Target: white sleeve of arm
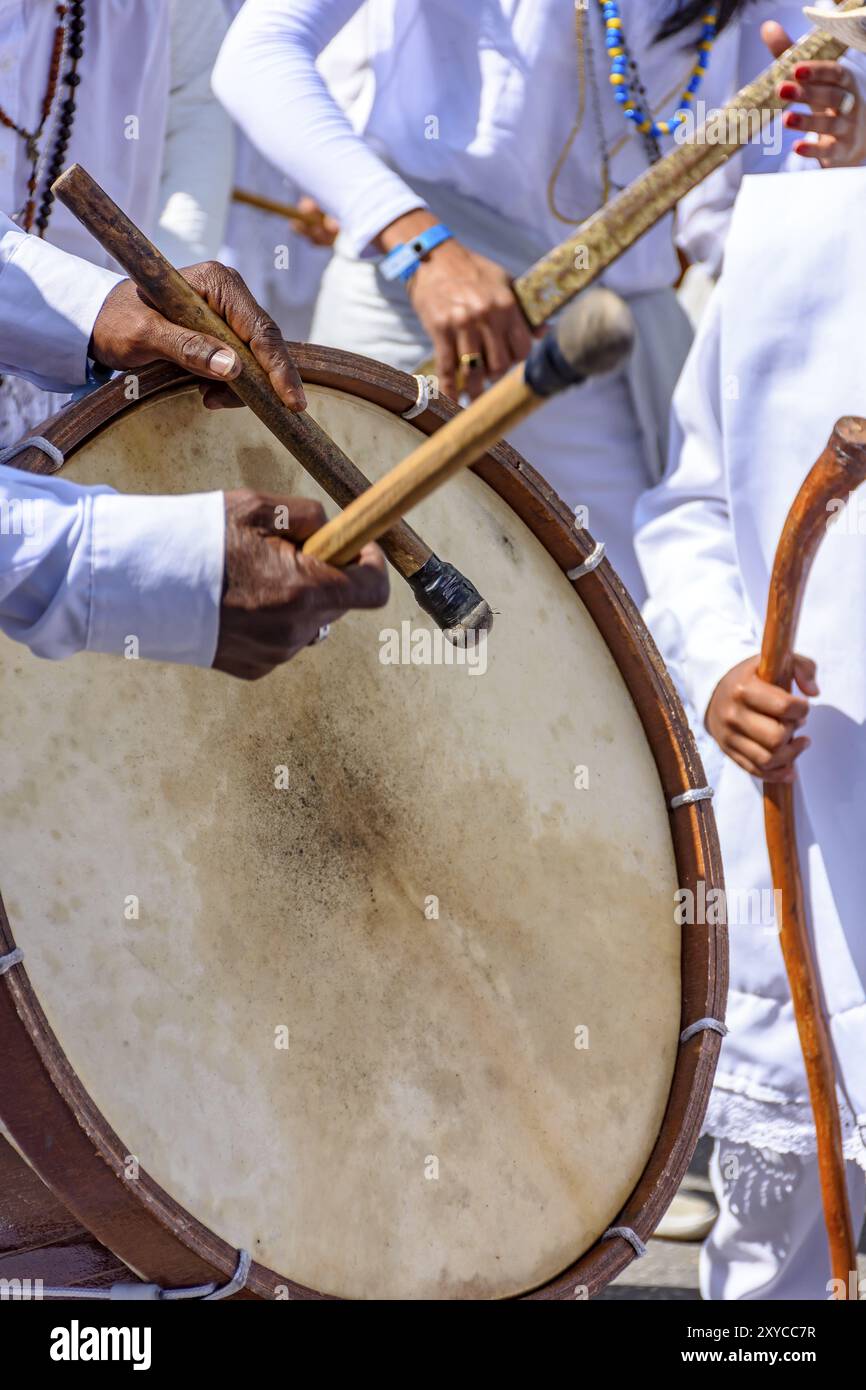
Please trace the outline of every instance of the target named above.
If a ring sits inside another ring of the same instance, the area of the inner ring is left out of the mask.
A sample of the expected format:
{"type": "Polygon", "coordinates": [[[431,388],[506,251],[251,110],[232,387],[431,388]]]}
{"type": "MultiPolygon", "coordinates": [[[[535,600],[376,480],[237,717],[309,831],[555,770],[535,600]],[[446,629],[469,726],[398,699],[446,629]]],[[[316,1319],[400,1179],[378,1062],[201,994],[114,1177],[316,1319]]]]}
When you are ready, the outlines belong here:
{"type": "Polygon", "coordinates": [[[362,255],[379,232],[396,218],[422,205],[421,200],[371,149],[352,128],[316,68],[317,56],[359,8],[362,0],[247,0],[229,31],[214,69],[213,84],[217,96],[260,152],[339,221],[346,242],[353,254],[362,255]]]}
{"type": "Polygon", "coordinates": [[[234,143],[230,118],[211,93],[210,77],[228,24],[222,5],[211,0],[171,0],[171,86],[160,196],[160,217],[155,241],[173,265],[185,266],[216,257],[223,240],[233,177],[234,143]]]}
{"type": "Polygon", "coordinates": [[[738,663],[756,654],[760,647],[742,587],[730,518],[721,423],[721,389],[719,360],[720,294],[715,291],[674,398],[671,465],[663,482],[645,496],[638,509],[636,547],[649,591],[648,619],[663,653],[674,670],[700,721],[721,678],[738,663]]]}
{"type": "Polygon", "coordinates": [[[48,478],[0,466],[0,630],[41,657],[59,659],[84,651],[210,667],[216,651],[223,580],[225,529],[223,493],[165,497],[125,496],[105,487],[83,487],[59,478],[48,478]]]}
{"type": "Polygon", "coordinates": [[[0,372],[21,376],[47,390],[64,391],[87,382],[87,351],[93,325],[108,293],[122,277],[57,249],[41,239],[24,233],[4,215],[0,215],[0,372]]]}

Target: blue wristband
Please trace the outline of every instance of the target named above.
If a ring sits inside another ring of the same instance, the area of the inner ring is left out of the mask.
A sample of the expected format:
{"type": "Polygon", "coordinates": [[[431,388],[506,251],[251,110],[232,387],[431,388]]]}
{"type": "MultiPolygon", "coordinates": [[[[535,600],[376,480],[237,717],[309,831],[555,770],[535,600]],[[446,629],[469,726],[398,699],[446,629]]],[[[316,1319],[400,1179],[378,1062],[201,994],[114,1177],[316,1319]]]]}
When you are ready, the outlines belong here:
{"type": "Polygon", "coordinates": [[[379,270],[385,280],[390,281],[399,279],[405,283],[413,276],[422,260],[441,244],[454,236],[450,229],[441,223],[421,231],[416,238],[393,249],[380,263],[379,270]]]}

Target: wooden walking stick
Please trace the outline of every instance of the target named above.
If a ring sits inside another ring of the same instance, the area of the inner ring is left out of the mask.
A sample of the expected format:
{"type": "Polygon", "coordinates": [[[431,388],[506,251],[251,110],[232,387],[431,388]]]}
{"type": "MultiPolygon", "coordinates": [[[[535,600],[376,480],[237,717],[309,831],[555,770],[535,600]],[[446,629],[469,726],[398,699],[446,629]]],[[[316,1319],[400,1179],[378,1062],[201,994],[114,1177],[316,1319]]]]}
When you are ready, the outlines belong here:
{"type": "MultiPolygon", "coordinates": [[[[75,164],[61,174],[51,190],[114,259],[148,299],[170,321],[198,333],[204,333],[230,346],[242,363],[241,374],[230,382],[232,389],[338,504],[344,507],[371,486],[365,476],[307,412],[292,412],[281,402],[252,352],[80,165],[75,164]]],[[[471,582],[451,565],[439,559],[427,544],[404,522],[398,522],[380,542],[393,567],[407,580],[420,606],[458,643],[468,631],[491,627],[492,611],[471,582]]]]}
{"type": "MultiPolygon", "coordinates": [[[[856,1279],[857,1251],[848,1195],[832,1042],[824,1008],[816,957],[808,929],[797,844],[793,786],[765,783],[763,795],[767,841],[774,887],[781,895],[781,943],[806,1071],[817,1136],[817,1152],[825,1220],[829,1239],[832,1276],[848,1297],[851,1275],[856,1279]]],[[[792,685],[794,641],[810,569],[828,525],[829,504],[848,497],[866,478],[866,420],[846,418],[838,422],[826,450],[810,472],[789,513],[777,551],[772,576],[759,671],[760,679],[789,691],[792,685]]]]}

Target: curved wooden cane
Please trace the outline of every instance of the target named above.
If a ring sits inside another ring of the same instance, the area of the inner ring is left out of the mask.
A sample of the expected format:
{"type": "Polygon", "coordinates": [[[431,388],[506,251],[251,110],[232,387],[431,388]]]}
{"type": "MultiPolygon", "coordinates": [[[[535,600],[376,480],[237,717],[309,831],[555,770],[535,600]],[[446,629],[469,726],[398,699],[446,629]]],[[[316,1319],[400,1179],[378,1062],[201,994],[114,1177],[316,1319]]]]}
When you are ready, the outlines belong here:
{"type": "MultiPolygon", "coordinates": [[[[774,887],[781,892],[781,943],[807,1076],[816,1129],[818,1162],[833,1277],[848,1298],[852,1271],[856,1285],[857,1253],[848,1197],[832,1044],[822,999],[817,963],[808,929],[797,846],[793,786],[764,783],[765,826],[774,887]]],[[[810,472],[789,513],[776,554],[770,590],[759,672],[760,679],[790,691],[793,678],[793,647],[809,572],[828,524],[829,506],[835,499],[844,499],[866,479],[866,420],[846,418],[837,423],[826,450],[810,472]]]]}

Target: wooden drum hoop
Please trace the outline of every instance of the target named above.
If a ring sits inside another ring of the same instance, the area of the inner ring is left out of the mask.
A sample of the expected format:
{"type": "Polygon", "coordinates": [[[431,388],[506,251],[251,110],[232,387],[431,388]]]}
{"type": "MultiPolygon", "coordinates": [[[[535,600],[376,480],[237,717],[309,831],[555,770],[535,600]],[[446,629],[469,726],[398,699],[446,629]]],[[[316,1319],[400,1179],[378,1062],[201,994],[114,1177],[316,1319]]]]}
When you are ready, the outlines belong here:
{"type": "MultiPolygon", "coordinates": [[[[0,976],[0,1117],[27,1161],[54,1195],[46,1200],[53,1209],[57,1198],[101,1244],[147,1279],[168,1288],[227,1283],[236,1271],[237,1251],[195,1219],[144,1173],[133,1183],[124,1178],[125,1147],[85,1092],[48,1024],[27,976],[26,963],[0,976]]],[[[705,787],[706,779],[681,703],[640,615],[606,560],[572,585],[606,643],[633,700],[655,760],[667,804],[691,790],[705,787]]],[[[640,1180],[613,1224],[631,1229],[643,1241],[648,1240],[678,1189],[698,1140],[721,1044],[719,1032],[703,1029],[680,1046],[662,1128],[640,1180]]],[[[573,515],[515,451],[501,443],[474,467],[478,476],[506,501],[565,573],[585,563],[596,548],[591,536],[575,528],[573,515]]],[[[296,344],[292,349],[304,382],[334,388],[401,416],[416,404],[416,379],[354,354],[296,344]]],[[[682,1029],[698,1020],[723,1018],[727,981],[726,931],[721,925],[695,925],[682,930],[682,1029]]],[[[710,801],[704,800],[669,811],[679,886],[696,894],[701,882],[708,892],[722,887],[720,855],[710,801]]],[[[39,431],[68,456],[137,405],[125,397],[122,376],[59,414],[39,431]]],[[[601,1239],[569,1268],[524,1298],[568,1299],[579,1289],[595,1296],[630,1264],[636,1252],[627,1238],[601,1239]]],[[[327,1298],[253,1262],[242,1298],[327,1298]]],[[[154,401],[196,389],[189,376],[169,364],[154,364],[139,374],[139,399],[154,401]]],[[[454,405],[433,399],[411,423],[430,435],[456,414],[454,405]]],[[[31,448],[14,459],[15,466],[37,473],[52,471],[51,463],[41,451],[31,448]]],[[[0,956],[15,949],[13,927],[0,903],[0,956]]]]}

